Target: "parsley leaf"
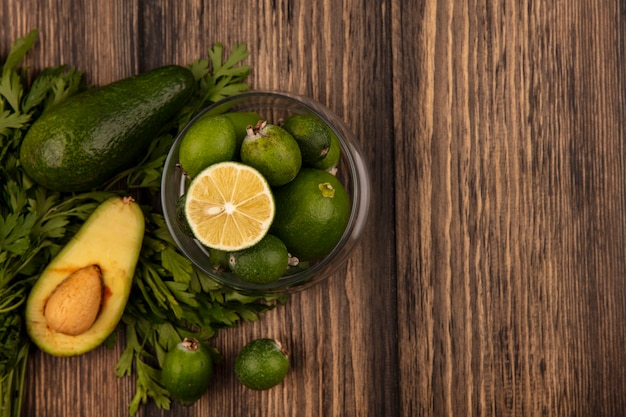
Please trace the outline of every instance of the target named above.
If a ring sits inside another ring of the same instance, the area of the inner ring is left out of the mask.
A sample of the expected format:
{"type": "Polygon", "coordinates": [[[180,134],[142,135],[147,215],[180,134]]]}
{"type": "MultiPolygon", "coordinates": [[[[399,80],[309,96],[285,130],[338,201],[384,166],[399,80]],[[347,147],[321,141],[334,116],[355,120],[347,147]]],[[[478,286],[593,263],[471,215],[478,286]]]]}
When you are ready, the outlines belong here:
{"type": "Polygon", "coordinates": [[[26,114],[13,113],[9,110],[5,110],[0,113],[0,136],[8,136],[12,130],[23,128],[30,119],[30,115],[26,114]]]}
{"type": "MultiPolygon", "coordinates": [[[[99,191],[73,195],[48,191],[32,182],[21,168],[18,158],[20,145],[30,125],[46,110],[82,90],[82,72],[63,66],[43,69],[29,87],[20,64],[35,42],[38,32],[34,30],[25,37],[16,41],[1,68],[0,79],[0,240],[0,410],[8,410],[15,416],[19,415],[29,341],[24,332],[23,309],[27,293],[39,274],[100,203],[113,194],[130,194],[147,193],[154,196],[159,192],[163,164],[174,139],[188,121],[204,107],[217,100],[246,91],[250,87],[244,82],[251,68],[241,62],[250,55],[245,44],[236,44],[227,57],[222,44],[216,43],[208,52],[208,58],[197,59],[189,67],[196,80],[196,91],[175,119],[153,140],[142,161],[113,178],[99,191]]],[[[170,409],[169,394],[160,381],[160,368],[166,352],[174,347],[182,338],[192,336],[207,343],[222,329],[233,327],[244,321],[258,320],[259,315],[284,302],[285,298],[267,297],[250,297],[222,287],[208,277],[196,271],[188,259],[181,254],[170,236],[162,216],[149,206],[142,206],[146,220],[144,240],[136,270],[130,297],[120,324],[126,330],[125,347],[115,368],[117,377],[135,377],[136,390],[129,404],[129,414],[134,415],[141,405],[152,399],[158,408],[170,409]]],[[[217,362],[221,360],[220,353],[212,347],[212,355],[217,362]]]]}
{"type": "MultiPolygon", "coordinates": [[[[254,321],[263,313],[284,302],[284,298],[247,297],[222,287],[205,275],[197,272],[189,260],[181,254],[168,231],[162,215],[153,211],[151,207],[143,206],[146,223],[143,247],[136,269],[133,287],[123,318],[123,323],[126,329],[126,347],[116,367],[117,376],[136,376],[136,391],[129,405],[130,416],[134,415],[142,404],[151,399],[160,408],[169,409],[169,395],[159,379],[159,371],[164,355],[185,337],[194,337],[207,343],[222,329],[235,326],[244,321],[254,321]]],[[[123,172],[109,182],[104,188],[109,190],[121,187],[137,192],[143,190],[155,195],[159,192],[163,165],[168,152],[175,138],[189,120],[203,108],[217,100],[246,91],[250,87],[244,81],[250,71],[250,67],[241,63],[249,54],[245,44],[237,44],[228,56],[223,59],[224,51],[222,44],[216,43],[208,52],[209,57],[196,60],[188,66],[196,80],[196,92],[174,120],[153,141],[144,158],[138,165],[123,172]]],[[[213,351],[216,362],[220,360],[219,352],[213,351]]]]}
{"type": "Polygon", "coordinates": [[[38,76],[33,83],[34,88],[28,89],[24,72],[19,66],[37,38],[37,31],[33,30],[27,36],[16,41],[1,68],[0,81],[0,202],[0,295],[0,411],[5,415],[20,416],[26,362],[30,343],[23,326],[23,307],[30,287],[41,270],[67,241],[75,229],[70,226],[84,219],[93,209],[98,200],[99,194],[88,194],[69,198],[58,193],[52,193],[33,183],[23,171],[18,161],[19,147],[26,131],[34,119],[52,103],[58,102],[76,92],[79,78],[76,72],[69,71],[70,76],[57,72],[51,73],[45,83],[38,76]],[[40,88],[45,84],[50,84],[52,88],[40,88]]]}
{"type": "Polygon", "coordinates": [[[8,56],[2,66],[2,74],[10,73],[11,71],[15,71],[22,62],[28,52],[32,47],[38,36],[38,30],[34,29],[24,37],[19,39],[13,43],[8,56]]]}

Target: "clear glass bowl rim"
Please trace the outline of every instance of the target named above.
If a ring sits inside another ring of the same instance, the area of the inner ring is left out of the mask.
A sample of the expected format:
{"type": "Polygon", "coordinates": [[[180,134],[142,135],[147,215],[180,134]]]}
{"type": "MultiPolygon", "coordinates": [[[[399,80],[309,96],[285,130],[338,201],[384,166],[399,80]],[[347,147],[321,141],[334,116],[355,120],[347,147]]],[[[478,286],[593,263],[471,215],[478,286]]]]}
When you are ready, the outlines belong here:
{"type": "Polygon", "coordinates": [[[306,96],[292,93],[260,90],[244,92],[221,100],[208,106],[195,115],[180,132],[176,138],[165,160],[161,186],[161,204],[167,228],[177,246],[199,271],[207,275],[220,284],[244,293],[257,295],[286,293],[300,291],[327,278],[345,263],[360,240],[368,218],[371,195],[371,183],[363,153],[352,132],[340,118],[322,104],[306,96]],[[184,190],[182,172],[178,166],[178,146],[187,129],[198,119],[206,114],[219,114],[234,108],[242,111],[251,110],[260,107],[256,104],[244,105],[251,100],[259,100],[266,107],[270,107],[273,101],[290,103],[286,110],[294,106],[305,112],[310,112],[325,120],[334,131],[339,139],[342,151],[342,164],[347,166],[351,192],[352,207],[347,227],[341,239],[333,251],[320,261],[309,268],[289,275],[269,284],[257,284],[246,282],[229,274],[216,271],[208,259],[207,253],[196,240],[184,234],[176,225],[176,202],[184,190]]]}

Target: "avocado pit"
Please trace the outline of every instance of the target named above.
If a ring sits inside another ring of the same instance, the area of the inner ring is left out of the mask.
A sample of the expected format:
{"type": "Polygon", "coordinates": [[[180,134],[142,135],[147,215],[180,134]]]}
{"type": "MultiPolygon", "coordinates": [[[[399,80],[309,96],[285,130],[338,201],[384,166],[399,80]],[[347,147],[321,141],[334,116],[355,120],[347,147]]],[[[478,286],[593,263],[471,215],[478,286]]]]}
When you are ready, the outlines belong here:
{"type": "Polygon", "coordinates": [[[77,336],[89,330],[96,320],[98,316],[103,297],[103,287],[102,270],[98,265],[92,264],[74,271],[63,280],[53,291],[48,299],[44,308],[44,314],[48,327],[58,333],[73,336],[77,336]]]}

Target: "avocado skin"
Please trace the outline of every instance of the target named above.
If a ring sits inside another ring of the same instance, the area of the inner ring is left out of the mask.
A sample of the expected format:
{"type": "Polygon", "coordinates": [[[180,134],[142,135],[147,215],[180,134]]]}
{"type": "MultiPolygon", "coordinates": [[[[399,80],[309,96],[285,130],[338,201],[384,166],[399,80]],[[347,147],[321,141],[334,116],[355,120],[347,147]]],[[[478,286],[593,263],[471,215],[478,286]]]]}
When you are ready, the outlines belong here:
{"type": "Polygon", "coordinates": [[[41,272],[29,293],[24,311],[25,327],[30,338],[40,350],[55,356],[76,356],[87,352],[102,344],[118,325],[128,301],[145,231],[145,218],[140,205],[131,198],[114,196],[101,203],[92,213],[76,233],[41,272]],[[90,328],[78,335],[71,335],[55,332],[49,325],[45,316],[45,307],[51,295],[66,278],[74,272],[89,265],[97,265],[102,275],[103,287],[103,296],[98,316],[90,328]]]}
{"type": "Polygon", "coordinates": [[[20,161],[27,174],[37,183],[55,191],[76,192],[89,190],[98,187],[118,173],[134,164],[162,128],[183,106],[193,93],[195,85],[194,75],[187,69],[176,64],[162,67],[74,95],[45,112],[30,128],[23,141],[20,151],[20,161]]]}

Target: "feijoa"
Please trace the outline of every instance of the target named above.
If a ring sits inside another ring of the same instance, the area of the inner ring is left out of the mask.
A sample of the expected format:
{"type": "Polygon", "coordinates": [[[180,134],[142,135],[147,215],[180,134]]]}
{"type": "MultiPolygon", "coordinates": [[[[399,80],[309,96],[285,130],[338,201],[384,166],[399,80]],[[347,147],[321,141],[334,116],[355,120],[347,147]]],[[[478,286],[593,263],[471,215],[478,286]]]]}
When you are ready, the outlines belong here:
{"type": "Polygon", "coordinates": [[[188,236],[193,237],[193,233],[185,215],[184,209],[185,203],[185,195],[181,195],[177,201],[175,213],[176,215],[176,223],[180,230],[188,236]]]}
{"type": "Polygon", "coordinates": [[[209,260],[215,269],[219,271],[225,271],[229,270],[229,253],[225,251],[212,248],[207,248],[209,255],[209,260]]]}
{"type": "Polygon", "coordinates": [[[338,165],[341,157],[341,147],[339,139],[333,130],[329,126],[328,129],[331,139],[330,146],[325,157],[318,161],[309,164],[311,167],[320,169],[328,171],[332,173],[336,171],[338,165]]]}
{"type": "Polygon", "coordinates": [[[288,372],[290,367],[288,355],[281,344],[276,340],[269,338],[260,338],[252,341],[245,345],[239,353],[235,361],[235,372],[236,376],[242,384],[251,389],[258,390],[267,390],[277,385],[282,382],[288,372]]]}
{"type": "Polygon", "coordinates": [[[189,406],[196,402],[207,390],[211,382],[213,370],[213,363],[209,347],[205,345],[195,338],[186,338],[173,349],[166,353],[163,363],[161,376],[163,385],[168,391],[172,399],[184,406],[189,406]]]}
{"type": "Polygon", "coordinates": [[[294,114],[286,118],[281,126],[293,136],[298,144],[301,150],[303,162],[307,164],[312,164],[325,158],[331,146],[331,137],[327,126],[318,116],[310,114],[294,114]]]}
{"type": "Polygon", "coordinates": [[[261,120],[257,125],[248,127],[248,133],[241,146],[240,158],[243,163],[257,169],[266,179],[271,186],[278,186],[283,185],[293,180],[300,170],[302,163],[302,155],[299,147],[292,135],[279,126],[261,120]]]}
{"type": "Polygon", "coordinates": [[[285,244],[279,239],[273,235],[267,234],[256,244],[251,247],[231,253],[229,259],[230,270],[245,281],[261,284],[265,284],[273,282],[279,279],[287,270],[289,259],[289,255],[285,244]]]}
{"type": "Polygon", "coordinates": [[[235,129],[236,136],[237,142],[237,148],[236,152],[238,156],[238,153],[242,143],[247,134],[247,126],[251,125],[254,126],[263,118],[257,113],[252,111],[235,111],[231,112],[225,113],[223,115],[231,120],[235,129]]]}

